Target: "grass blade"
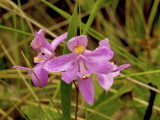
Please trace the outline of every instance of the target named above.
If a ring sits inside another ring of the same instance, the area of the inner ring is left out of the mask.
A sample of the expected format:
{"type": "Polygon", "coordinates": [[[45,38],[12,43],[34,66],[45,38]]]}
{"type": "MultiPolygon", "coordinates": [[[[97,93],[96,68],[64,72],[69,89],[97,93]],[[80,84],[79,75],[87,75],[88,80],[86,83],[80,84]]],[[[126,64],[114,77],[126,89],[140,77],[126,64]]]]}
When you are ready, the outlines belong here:
{"type": "Polygon", "coordinates": [[[99,8],[99,6],[102,1],[101,0],[97,0],[94,6],[90,16],[88,20],[82,33],[82,34],[86,34],[90,27],[92,23],[97,12],[99,8]]]}
{"type": "MultiPolygon", "coordinates": [[[[63,81],[61,81],[61,97],[62,113],[63,115],[66,120],[70,120],[71,118],[71,105],[72,89],[72,84],[67,84],[63,81]]],[[[77,34],[77,8],[78,8],[77,4],[76,4],[74,9],[72,17],[70,23],[68,30],[67,41],[72,37],[76,36],[77,34]]],[[[70,52],[66,46],[65,45],[63,53],[66,54],[70,52]]]]}

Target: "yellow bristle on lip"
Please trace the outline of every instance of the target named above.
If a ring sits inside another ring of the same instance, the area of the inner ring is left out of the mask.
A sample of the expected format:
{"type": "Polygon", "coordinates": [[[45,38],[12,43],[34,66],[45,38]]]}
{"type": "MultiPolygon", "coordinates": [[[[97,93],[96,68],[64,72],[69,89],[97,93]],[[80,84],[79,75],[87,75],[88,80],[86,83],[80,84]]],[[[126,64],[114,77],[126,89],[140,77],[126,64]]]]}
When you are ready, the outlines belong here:
{"type": "Polygon", "coordinates": [[[78,45],[80,46],[76,46],[74,49],[74,51],[78,54],[83,53],[85,49],[86,48],[82,45],[78,45]]]}
{"type": "Polygon", "coordinates": [[[34,58],[34,62],[39,62],[44,60],[44,59],[38,56],[34,58]]]}
{"type": "Polygon", "coordinates": [[[89,78],[91,76],[89,75],[84,75],[81,77],[85,80],[89,78]]]}
{"type": "Polygon", "coordinates": [[[34,39],[32,43],[31,41],[31,46],[32,46],[36,49],[40,48],[42,45],[42,41],[34,41],[34,39]]]}
{"type": "Polygon", "coordinates": [[[35,45],[35,48],[38,48],[42,46],[42,44],[43,43],[39,42],[35,45]]]}

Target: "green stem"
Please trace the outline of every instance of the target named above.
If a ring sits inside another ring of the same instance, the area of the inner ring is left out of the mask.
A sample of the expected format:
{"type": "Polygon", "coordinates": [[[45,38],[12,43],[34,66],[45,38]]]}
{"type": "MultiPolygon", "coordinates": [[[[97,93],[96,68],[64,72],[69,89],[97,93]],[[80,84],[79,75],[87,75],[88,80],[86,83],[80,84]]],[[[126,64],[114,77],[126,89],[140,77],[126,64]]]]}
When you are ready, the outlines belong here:
{"type": "Polygon", "coordinates": [[[60,116],[61,116],[62,120],[65,120],[61,113],[60,112],[60,111],[52,99],[49,95],[47,91],[43,86],[41,82],[36,74],[33,69],[26,57],[23,52],[21,52],[23,57],[25,60],[25,61],[31,70],[31,71],[38,81],[44,92],[47,96],[53,105],[56,109],[60,116]]]}
{"type": "Polygon", "coordinates": [[[20,30],[12,28],[6,26],[0,25],[0,29],[1,28],[12,31],[26,35],[30,36],[34,36],[34,35],[20,30]]]}
{"type": "MultiPolygon", "coordinates": [[[[30,60],[29,49],[28,48],[28,44],[24,44],[25,53],[28,59],[30,60]]],[[[22,31],[25,31],[25,25],[23,17],[20,17],[20,22],[22,29],[22,31]]],[[[18,4],[18,6],[21,10],[22,8],[21,1],[19,0],[17,0],[18,4]]],[[[25,35],[23,34],[22,33],[22,38],[25,39],[25,35]]]]}
{"type": "Polygon", "coordinates": [[[155,71],[150,71],[142,72],[131,74],[126,75],[117,77],[115,78],[118,79],[123,78],[136,76],[145,75],[157,73],[160,73],[160,70],[153,70],[155,71]]]}
{"type": "MultiPolygon", "coordinates": [[[[20,60],[19,62],[19,52],[18,48],[19,50],[18,43],[18,37],[17,33],[14,33],[15,47],[16,45],[15,50],[15,58],[16,64],[19,64],[20,60]]],[[[17,27],[17,21],[16,14],[14,13],[13,19],[14,25],[15,30],[17,27]]],[[[13,10],[15,11],[15,9],[13,10]]]]}
{"type": "Polygon", "coordinates": [[[155,15],[157,11],[157,10],[160,0],[154,0],[154,1],[150,15],[148,21],[148,31],[147,31],[149,35],[150,33],[153,22],[154,18],[155,18],[155,15]]]}

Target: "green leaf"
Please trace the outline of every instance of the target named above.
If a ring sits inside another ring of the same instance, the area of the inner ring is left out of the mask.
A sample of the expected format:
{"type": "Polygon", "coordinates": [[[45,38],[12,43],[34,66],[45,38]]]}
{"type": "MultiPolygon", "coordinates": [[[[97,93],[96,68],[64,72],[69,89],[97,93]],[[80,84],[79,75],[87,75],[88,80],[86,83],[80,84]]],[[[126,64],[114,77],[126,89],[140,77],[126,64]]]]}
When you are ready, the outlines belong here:
{"type": "MultiPolygon", "coordinates": [[[[63,115],[66,120],[70,120],[71,118],[71,105],[72,89],[72,84],[67,84],[63,81],[61,81],[61,97],[62,113],[63,115]]],[[[67,40],[65,41],[67,41],[72,37],[76,36],[77,34],[77,11],[78,5],[76,4],[74,9],[72,17],[70,23],[68,30],[67,40]]],[[[70,52],[66,46],[65,45],[63,53],[65,54],[70,53],[70,52]]]]}
{"type": "Polygon", "coordinates": [[[26,32],[16,29],[9,27],[1,25],[0,24],[0,28],[8,30],[19,33],[25,35],[30,36],[34,36],[34,35],[27,32],[26,32]]]}
{"type": "Polygon", "coordinates": [[[33,120],[38,120],[36,119],[43,120],[51,120],[55,119],[58,120],[62,120],[58,113],[53,109],[48,108],[47,106],[43,106],[43,107],[45,110],[45,111],[40,108],[41,107],[37,105],[39,104],[35,104],[33,105],[24,105],[20,108],[26,116],[28,119],[33,120]]]}
{"type": "Polygon", "coordinates": [[[59,14],[68,19],[72,18],[71,17],[69,14],[57,7],[45,0],[41,0],[42,2],[46,4],[46,5],[59,13],[59,14]]]}
{"type": "MultiPolygon", "coordinates": [[[[122,106],[122,105],[119,100],[120,96],[121,96],[126,93],[132,90],[133,88],[134,87],[130,85],[126,85],[122,87],[117,91],[113,94],[114,93],[108,92],[106,95],[106,92],[104,92],[101,94],[102,95],[98,97],[100,98],[95,101],[96,103],[92,108],[93,110],[94,108],[94,110],[106,115],[107,116],[111,117],[117,112],[115,111],[119,111],[122,106]]],[[[90,113],[89,118],[92,120],[105,120],[107,119],[102,116],[98,116],[92,113],[90,113]]]]}
{"type": "MultiPolygon", "coordinates": [[[[104,105],[110,102],[116,98],[127,92],[132,90],[133,88],[133,86],[129,85],[128,85],[121,87],[116,93],[115,95],[114,93],[114,95],[110,97],[106,100],[102,102],[97,106],[93,109],[97,109],[96,110],[103,108],[104,105]]],[[[101,99],[101,98],[100,97],[100,99],[101,99]]]]}
{"type": "Polygon", "coordinates": [[[89,18],[85,26],[82,34],[86,34],[90,27],[92,23],[97,12],[99,8],[99,6],[102,1],[101,0],[97,0],[94,6],[89,18]]]}

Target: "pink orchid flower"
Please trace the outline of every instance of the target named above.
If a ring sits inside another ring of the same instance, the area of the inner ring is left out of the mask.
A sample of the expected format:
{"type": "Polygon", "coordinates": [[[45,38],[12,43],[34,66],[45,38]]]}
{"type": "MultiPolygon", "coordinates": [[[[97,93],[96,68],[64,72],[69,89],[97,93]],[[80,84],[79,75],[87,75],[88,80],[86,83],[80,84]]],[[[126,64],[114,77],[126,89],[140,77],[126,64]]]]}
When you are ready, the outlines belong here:
{"type": "Polygon", "coordinates": [[[31,44],[31,45],[34,50],[38,50],[39,52],[38,56],[34,58],[34,63],[38,63],[33,67],[34,73],[35,71],[36,77],[32,72],[30,68],[28,68],[20,66],[15,66],[12,68],[16,68],[30,71],[29,74],[32,78],[32,80],[35,86],[40,87],[46,86],[48,83],[48,71],[46,71],[43,67],[43,66],[46,62],[52,58],[56,57],[55,56],[55,52],[54,52],[56,48],[60,43],[66,39],[67,33],[63,34],[55,39],[53,41],[51,44],[47,41],[44,35],[44,31],[45,30],[41,29],[37,32],[35,32],[35,37],[31,44]],[[36,75],[38,77],[39,81],[37,80],[36,75]],[[42,83],[39,83],[40,82],[42,83]]]}
{"type": "MultiPolygon", "coordinates": [[[[114,79],[112,79],[120,74],[120,70],[122,70],[130,66],[130,64],[125,64],[118,67],[117,68],[117,64],[116,66],[113,62],[110,63],[113,65],[113,69],[110,73],[106,74],[97,74],[98,81],[101,87],[105,89],[105,91],[108,91],[112,85],[114,81],[114,79]]],[[[100,41],[98,49],[100,47],[109,47],[110,49],[109,40],[107,39],[103,39],[105,40],[100,41]]]]}
{"type": "Polygon", "coordinates": [[[100,42],[100,46],[93,51],[86,50],[86,48],[88,41],[87,36],[83,35],[79,36],[71,38],[72,39],[68,41],[67,46],[72,53],[60,56],[48,61],[44,66],[44,69],[50,72],[62,72],[62,80],[69,84],[70,83],[77,78],[78,82],[79,89],[82,95],[86,102],[92,105],[94,100],[94,90],[93,81],[92,81],[90,76],[92,73],[97,75],[100,84],[103,88],[107,89],[107,87],[111,86],[106,83],[105,80],[109,81],[111,81],[105,77],[111,78],[112,80],[114,76],[118,75],[118,71],[128,66],[129,65],[125,65],[119,68],[116,68],[114,64],[111,63],[107,60],[109,60],[113,57],[114,53],[109,46],[108,40],[106,39],[100,42]],[[104,43],[105,45],[102,44],[104,43]]]}

